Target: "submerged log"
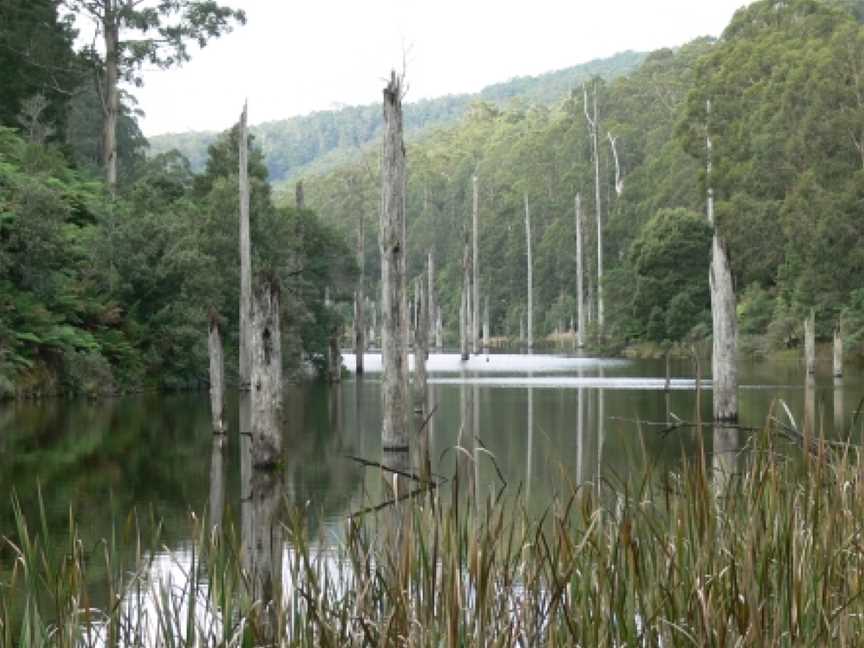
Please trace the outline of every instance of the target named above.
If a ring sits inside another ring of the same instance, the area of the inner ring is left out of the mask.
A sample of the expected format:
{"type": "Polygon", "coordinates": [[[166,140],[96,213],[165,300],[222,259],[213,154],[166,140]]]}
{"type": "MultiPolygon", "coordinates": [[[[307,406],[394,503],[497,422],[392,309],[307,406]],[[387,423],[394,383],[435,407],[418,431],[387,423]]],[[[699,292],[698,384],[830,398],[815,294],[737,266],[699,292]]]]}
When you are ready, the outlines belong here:
{"type": "Polygon", "coordinates": [[[383,407],[382,444],[385,451],[407,449],[409,445],[408,428],[407,314],[405,282],[406,227],[405,220],[406,190],[406,162],[403,135],[402,90],[401,80],[394,71],[383,93],[384,134],[381,161],[382,190],[379,235],[382,281],[382,313],[383,407]]]}
{"type": "Polygon", "coordinates": [[[280,321],[280,293],[278,283],[274,276],[261,279],[254,296],[252,309],[251,364],[251,412],[252,458],[253,465],[259,468],[276,466],[279,462],[282,447],[281,430],[282,406],[282,367],[280,321]]]}
{"type": "Polygon", "coordinates": [[[211,311],[208,340],[209,360],[210,393],[211,405],[212,430],[214,434],[223,435],[226,431],[226,426],[224,418],[224,398],[225,390],[223,345],[218,317],[215,311],[211,311]]]}

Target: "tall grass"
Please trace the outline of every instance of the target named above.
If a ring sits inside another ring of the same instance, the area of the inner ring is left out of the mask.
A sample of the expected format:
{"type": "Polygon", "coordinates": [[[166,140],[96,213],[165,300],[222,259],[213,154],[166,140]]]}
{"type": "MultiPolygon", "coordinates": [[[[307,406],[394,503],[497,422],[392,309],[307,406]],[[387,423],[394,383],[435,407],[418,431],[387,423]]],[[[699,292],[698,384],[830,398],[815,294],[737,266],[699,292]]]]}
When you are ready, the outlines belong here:
{"type": "Polygon", "coordinates": [[[519,497],[488,497],[465,506],[465,493],[418,497],[347,523],[344,539],[337,548],[326,548],[309,537],[303,509],[283,516],[280,529],[287,548],[273,600],[255,600],[252,568],[233,527],[213,531],[203,520],[191,518],[195,541],[180,556],[158,551],[158,533],[146,538],[124,531],[139,547],[126,565],[121,562],[117,536],[103,542],[99,553],[84,551],[71,515],[62,555],[52,555],[45,520],[25,520],[16,507],[17,530],[6,542],[15,559],[0,581],[0,636],[5,646],[470,646],[855,646],[864,634],[864,483],[858,458],[852,450],[819,449],[804,460],[777,446],[777,436],[770,428],[755,436],[736,475],[711,474],[703,457],[688,463],[676,474],[655,476],[649,468],[641,481],[619,485],[612,498],[590,486],[573,485],[537,519],[526,512],[519,497]],[[95,582],[109,595],[97,609],[89,599],[95,582]],[[158,560],[175,561],[171,579],[153,566],[158,560]]]}

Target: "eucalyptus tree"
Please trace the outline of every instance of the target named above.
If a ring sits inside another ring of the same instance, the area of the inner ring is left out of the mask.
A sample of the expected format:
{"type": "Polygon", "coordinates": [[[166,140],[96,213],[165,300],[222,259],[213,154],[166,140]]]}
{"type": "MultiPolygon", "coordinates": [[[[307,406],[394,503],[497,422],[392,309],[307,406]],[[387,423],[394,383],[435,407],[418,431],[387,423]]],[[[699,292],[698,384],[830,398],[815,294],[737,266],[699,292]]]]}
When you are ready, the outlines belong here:
{"type": "Polygon", "coordinates": [[[146,64],[165,70],[190,60],[190,42],[203,48],[209,40],[229,32],[236,23],[245,24],[246,17],[243,11],[220,5],[213,0],[61,0],[71,11],[94,22],[97,36],[102,38],[102,56],[97,73],[103,118],[102,155],[106,182],[113,193],[117,184],[117,150],[116,131],[120,108],[120,83],[125,82],[138,86],[142,85],[141,71],[146,64]]]}

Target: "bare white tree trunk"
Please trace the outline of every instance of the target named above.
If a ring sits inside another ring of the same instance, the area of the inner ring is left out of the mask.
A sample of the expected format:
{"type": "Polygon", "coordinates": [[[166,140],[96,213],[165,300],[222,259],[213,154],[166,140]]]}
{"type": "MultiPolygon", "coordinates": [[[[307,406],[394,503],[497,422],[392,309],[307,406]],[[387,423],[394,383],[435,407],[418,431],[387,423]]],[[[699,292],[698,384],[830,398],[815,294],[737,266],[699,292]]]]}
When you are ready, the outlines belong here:
{"type": "Polygon", "coordinates": [[[623,192],[624,184],[623,176],[621,170],[617,148],[617,137],[613,136],[611,132],[607,132],[608,137],[612,151],[615,169],[615,188],[616,196],[620,197],[623,192]]]}
{"type": "Polygon", "coordinates": [[[472,324],[472,352],[475,354],[479,353],[480,347],[479,339],[480,335],[480,289],[479,266],[479,190],[478,179],[475,174],[472,178],[473,192],[472,227],[472,269],[473,279],[472,302],[473,307],[471,320],[472,324]]]}
{"type": "Polygon", "coordinates": [[[215,312],[211,312],[208,339],[210,388],[212,427],[214,434],[221,435],[226,433],[226,427],[224,417],[224,395],[225,391],[223,346],[220,328],[215,312]]]}
{"type": "Polygon", "coordinates": [[[253,300],[250,353],[251,361],[251,421],[253,466],[258,467],[272,467],[278,464],[281,453],[282,385],[282,370],[280,316],[280,292],[276,278],[262,279],[253,300]]]}
{"type": "Polygon", "coordinates": [[[437,337],[437,306],[435,296],[435,290],[434,279],[435,273],[434,252],[430,250],[427,256],[427,307],[429,326],[428,343],[434,343],[436,347],[440,347],[440,342],[437,337]]]}
{"type": "Polygon", "coordinates": [[[250,195],[248,175],[248,139],[247,106],[245,103],[240,117],[239,140],[239,236],[241,275],[239,324],[240,328],[239,343],[240,350],[239,365],[240,389],[248,389],[250,378],[250,324],[252,283],[251,278],[251,253],[249,212],[250,208],[250,195]]]}
{"type": "Polygon", "coordinates": [[[599,140],[598,131],[597,90],[595,85],[593,89],[593,118],[589,113],[587,87],[583,87],[584,95],[584,110],[591,134],[595,176],[595,211],[597,230],[597,317],[598,333],[602,338],[604,330],[603,270],[603,242],[601,196],[600,185],[599,140]]]}
{"type": "Polygon", "coordinates": [[[839,378],[843,376],[843,348],[842,325],[838,322],[835,326],[833,340],[833,375],[835,378],[839,378]]]}
{"type": "Polygon", "coordinates": [[[428,299],[425,293],[425,283],[421,274],[417,283],[420,291],[418,298],[419,305],[418,314],[418,322],[415,333],[415,368],[414,372],[415,390],[415,409],[425,418],[427,402],[427,385],[426,358],[428,351],[429,316],[428,309],[428,299]]]}
{"type": "Polygon", "coordinates": [[[212,441],[209,492],[209,516],[210,528],[214,530],[222,527],[225,507],[225,467],[224,456],[227,437],[220,434],[214,436],[212,441]]]}
{"type": "Polygon", "coordinates": [[[106,180],[109,190],[113,196],[116,192],[118,173],[117,136],[117,127],[120,109],[119,72],[119,19],[116,15],[117,9],[111,2],[104,4],[102,22],[102,28],[105,47],[105,76],[101,99],[103,112],[102,147],[102,155],[106,180]]]}
{"type": "Polygon", "coordinates": [[[584,348],[586,323],[585,312],[583,252],[582,224],[581,201],[581,194],[577,193],[575,199],[576,255],[576,284],[577,318],[578,325],[577,336],[577,344],[579,348],[584,348]]]}
{"type": "Polygon", "coordinates": [[[533,348],[533,271],[532,246],[532,240],[530,214],[529,204],[527,194],[524,195],[525,217],[526,239],[527,265],[527,345],[529,350],[533,348]]]}
{"type": "MultiPolygon", "coordinates": [[[[737,380],[737,325],[736,300],[728,246],[719,234],[714,218],[714,192],[711,180],[712,162],[712,146],[710,136],[706,134],[708,191],[707,192],[707,208],[709,222],[714,230],[712,241],[712,255],[709,276],[712,316],[712,335],[713,416],[715,421],[736,421],[738,417],[737,380]]],[[[710,119],[710,100],[706,109],[710,119]]]]}
{"type": "Polygon", "coordinates": [[[409,446],[408,417],[407,312],[404,270],[406,249],[405,202],[406,159],[403,137],[402,92],[401,80],[394,71],[383,93],[384,134],[381,161],[382,192],[381,197],[381,220],[379,229],[382,281],[382,311],[383,405],[382,444],[385,452],[407,450],[409,446]]]}
{"type": "Polygon", "coordinates": [[[463,254],[463,283],[461,304],[460,311],[460,348],[462,361],[467,361],[469,357],[470,317],[470,272],[469,268],[470,260],[470,248],[466,233],[463,254]]]}
{"type": "Polygon", "coordinates": [[[484,301],[483,324],[483,346],[487,348],[489,347],[490,339],[490,330],[489,307],[489,300],[488,295],[484,301]]]}
{"type": "Polygon", "coordinates": [[[354,321],[354,349],[357,375],[362,375],[364,371],[364,354],[367,347],[366,337],[364,308],[365,302],[365,219],[362,204],[358,210],[359,214],[357,249],[357,256],[359,271],[359,275],[355,292],[354,321]]]}
{"type": "Polygon", "coordinates": [[[809,316],[805,319],[804,324],[805,352],[805,356],[806,370],[808,375],[815,375],[816,371],[815,336],[815,310],[811,309],[809,316]]]}

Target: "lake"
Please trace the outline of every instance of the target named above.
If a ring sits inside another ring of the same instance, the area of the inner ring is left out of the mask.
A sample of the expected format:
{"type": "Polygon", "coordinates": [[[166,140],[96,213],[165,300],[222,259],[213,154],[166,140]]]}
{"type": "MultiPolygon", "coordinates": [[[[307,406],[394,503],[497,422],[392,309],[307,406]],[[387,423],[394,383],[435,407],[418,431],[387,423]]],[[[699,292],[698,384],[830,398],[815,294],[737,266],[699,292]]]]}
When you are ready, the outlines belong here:
{"type": "MultiPolygon", "coordinates": [[[[477,355],[463,365],[456,354],[432,354],[429,358],[431,415],[429,430],[433,474],[452,477],[458,456],[474,455],[471,478],[479,493],[496,492],[506,483],[506,493],[524,492],[529,510],[540,514],[558,493],[577,483],[604,483],[620,487],[638,477],[646,461],[661,470],[674,469],[705,445],[709,464],[732,469],[746,452],[747,432],[734,430],[717,434],[686,425],[664,433],[665,423],[676,418],[692,422],[698,419],[693,364],[686,361],[673,361],[671,391],[664,391],[664,361],[604,359],[558,355],[477,355]]],[[[122,526],[134,510],[140,520],[162,519],[161,542],[170,554],[182,555],[191,542],[193,512],[199,520],[206,509],[240,526],[249,497],[238,434],[238,394],[228,394],[228,446],[214,445],[210,429],[209,398],[206,392],[173,394],[143,394],[95,402],[81,399],[10,402],[0,406],[0,488],[6,493],[16,493],[29,520],[38,520],[40,492],[49,529],[59,543],[72,510],[87,544],[112,535],[112,519],[122,526]]],[[[310,533],[320,547],[339,542],[347,515],[375,505],[386,498],[380,470],[351,458],[381,461],[380,427],[381,411],[380,355],[366,356],[367,374],[357,380],[352,374],[337,386],[313,384],[289,386],[285,397],[284,464],[280,490],[288,502],[307,508],[310,533]]],[[[740,424],[761,427],[775,398],[784,399],[797,423],[836,438],[844,437],[864,392],[861,369],[852,367],[837,385],[826,368],[808,390],[800,362],[747,362],[740,366],[740,424]]],[[[710,383],[705,383],[701,398],[701,419],[710,420],[710,383]]],[[[15,528],[9,498],[2,508],[4,534],[15,528]]],[[[352,370],[355,359],[346,354],[345,365],[352,370]]],[[[861,437],[859,422],[853,438],[861,437]]]]}

